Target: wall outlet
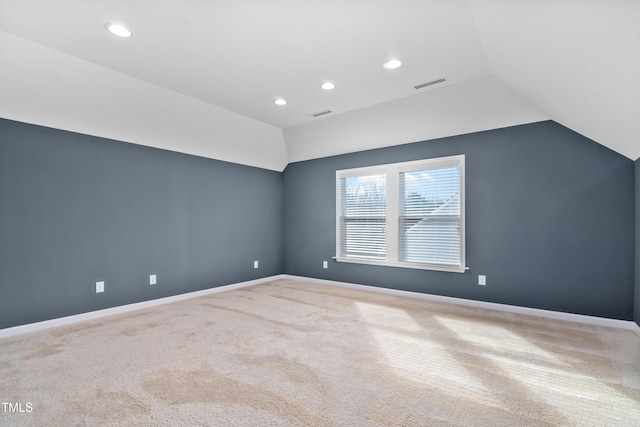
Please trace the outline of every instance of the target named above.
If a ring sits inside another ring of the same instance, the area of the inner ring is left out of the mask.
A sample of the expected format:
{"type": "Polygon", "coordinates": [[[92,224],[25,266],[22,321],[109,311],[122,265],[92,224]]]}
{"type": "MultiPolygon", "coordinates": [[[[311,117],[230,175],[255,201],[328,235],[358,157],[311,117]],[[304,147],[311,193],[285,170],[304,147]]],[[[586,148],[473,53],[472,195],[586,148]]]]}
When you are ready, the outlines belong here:
{"type": "Polygon", "coordinates": [[[486,286],[486,276],[484,275],[478,275],[478,285],[485,286],[486,286]]]}
{"type": "Polygon", "coordinates": [[[149,284],[151,285],[155,285],[157,283],[157,279],[156,274],[151,274],[149,277],[149,284]]]}
{"type": "Polygon", "coordinates": [[[96,293],[100,293],[104,292],[104,288],[105,282],[103,281],[97,281],[96,284],[96,293]]]}
{"type": "Polygon", "coordinates": [[[323,261],[323,267],[324,269],[328,269],[328,261],[323,261]]]}
{"type": "Polygon", "coordinates": [[[259,265],[259,261],[257,260],[255,260],[253,266],[254,264],[254,269],[258,269],[259,265]]]}

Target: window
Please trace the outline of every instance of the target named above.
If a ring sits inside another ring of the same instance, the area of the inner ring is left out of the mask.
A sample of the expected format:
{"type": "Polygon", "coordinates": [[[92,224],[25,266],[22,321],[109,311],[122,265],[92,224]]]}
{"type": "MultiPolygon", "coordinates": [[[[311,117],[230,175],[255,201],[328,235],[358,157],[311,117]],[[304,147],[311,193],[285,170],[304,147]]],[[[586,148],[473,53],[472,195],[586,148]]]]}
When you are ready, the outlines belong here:
{"type": "Polygon", "coordinates": [[[342,234],[341,255],[361,258],[380,259],[384,260],[386,256],[385,232],[386,220],[386,182],[384,174],[375,174],[371,175],[351,176],[340,180],[340,190],[342,205],[340,220],[340,227],[342,234]]]}
{"type": "Polygon", "coordinates": [[[348,262],[460,272],[465,272],[464,227],[464,155],[337,171],[337,208],[336,259],[340,262],[348,262]]]}

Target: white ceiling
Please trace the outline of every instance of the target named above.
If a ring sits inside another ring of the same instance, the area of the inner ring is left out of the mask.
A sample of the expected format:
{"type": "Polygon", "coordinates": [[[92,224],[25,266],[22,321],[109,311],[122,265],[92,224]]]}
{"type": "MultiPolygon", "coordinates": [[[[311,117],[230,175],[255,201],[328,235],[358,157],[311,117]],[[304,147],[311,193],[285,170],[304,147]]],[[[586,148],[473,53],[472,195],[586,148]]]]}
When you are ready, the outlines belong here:
{"type": "Polygon", "coordinates": [[[502,0],[469,0],[470,9],[477,25],[479,37],[494,74],[505,84],[553,120],[634,160],[640,157],[640,0],[538,0],[524,1],[502,0]]]}
{"type": "Polygon", "coordinates": [[[550,119],[556,121],[632,159],[640,156],[640,0],[537,0],[525,1],[503,0],[209,0],[174,1],[164,0],[0,0],[0,62],[14,62],[9,70],[0,70],[0,91],[10,94],[0,101],[0,116],[278,170],[291,161],[550,119]],[[124,23],[135,33],[131,39],[119,39],[104,31],[106,22],[124,23]],[[445,76],[449,80],[443,85],[417,91],[412,86],[445,76]],[[117,105],[128,104],[127,114],[145,111],[141,124],[117,111],[117,105]],[[384,70],[381,63],[393,56],[404,61],[398,70],[384,70]],[[377,131],[358,132],[354,124],[378,124],[377,131]],[[327,80],[336,83],[334,91],[322,91],[318,85],[327,80]],[[390,114],[399,104],[415,114],[390,114]],[[271,102],[277,97],[287,98],[288,104],[279,108],[271,102]],[[334,113],[315,119],[310,114],[329,109],[334,113]],[[278,152],[267,161],[261,151],[273,151],[278,152]],[[61,93],[72,94],[71,100],[59,100],[61,93]],[[98,85],[88,90],[89,81],[98,85]],[[453,107],[465,102],[460,111],[453,107]]]}

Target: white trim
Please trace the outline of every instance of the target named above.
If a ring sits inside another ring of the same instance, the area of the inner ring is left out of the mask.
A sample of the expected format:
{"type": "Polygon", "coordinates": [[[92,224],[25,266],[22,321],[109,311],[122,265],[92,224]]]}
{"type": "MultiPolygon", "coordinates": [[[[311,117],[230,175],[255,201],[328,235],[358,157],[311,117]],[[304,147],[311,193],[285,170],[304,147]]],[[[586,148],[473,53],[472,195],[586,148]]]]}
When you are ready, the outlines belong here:
{"type": "Polygon", "coordinates": [[[640,338],[640,327],[634,322],[593,316],[583,315],[531,308],[459,298],[384,288],[367,285],[356,284],[290,275],[282,275],[283,279],[295,280],[323,285],[327,285],[373,292],[397,296],[440,302],[486,309],[565,321],[630,330],[635,331],[640,338]]]}
{"type": "MultiPolygon", "coordinates": [[[[386,258],[385,263],[392,264],[398,263],[400,267],[402,263],[398,261],[399,247],[399,225],[398,216],[399,206],[398,208],[399,195],[398,178],[399,170],[388,169],[385,174],[386,180],[386,223],[385,221],[386,258]]],[[[338,257],[336,261],[340,261],[345,258],[340,257],[340,252],[337,252],[338,257]]],[[[365,259],[364,263],[368,262],[365,259]]]]}
{"type": "Polygon", "coordinates": [[[638,336],[640,339],[640,327],[637,323],[633,322],[630,323],[632,323],[632,327],[631,328],[638,336]]]}
{"type": "Polygon", "coordinates": [[[202,296],[260,284],[284,278],[282,274],[244,282],[220,286],[213,288],[176,295],[169,297],[162,298],[104,309],[38,322],[2,329],[0,329],[0,338],[3,338],[46,329],[99,318],[132,311],[156,306],[202,296]]]}
{"type": "Polygon", "coordinates": [[[374,174],[386,172],[389,168],[398,169],[401,171],[414,171],[421,170],[425,164],[432,165],[433,168],[437,168],[448,167],[452,164],[459,161],[466,156],[463,154],[457,154],[459,155],[454,155],[421,159],[417,160],[382,164],[347,169],[337,170],[337,171],[341,177],[349,177],[358,176],[364,174],[374,174]]]}
{"type": "Polygon", "coordinates": [[[466,266],[461,267],[457,266],[450,266],[433,264],[391,261],[387,261],[383,259],[378,260],[378,259],[358,257],[343,257],[335,256],[332,258],[339,262],[385,266],[390,267],[417,269],[460,273],[464,273],[470,268],[466,266]]]}

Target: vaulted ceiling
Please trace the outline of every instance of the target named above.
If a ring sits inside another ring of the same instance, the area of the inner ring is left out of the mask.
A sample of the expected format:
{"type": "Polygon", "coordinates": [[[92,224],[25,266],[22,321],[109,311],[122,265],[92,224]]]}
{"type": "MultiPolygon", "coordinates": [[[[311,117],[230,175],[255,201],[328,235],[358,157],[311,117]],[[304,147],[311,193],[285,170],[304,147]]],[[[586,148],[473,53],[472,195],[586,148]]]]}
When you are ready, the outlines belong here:
{"type": "Polygon", "coordinates": [[[0,0],[0,116],[115,139],[282,171],[288,162],[551,119],[635,161],[640,153],[640,1],[502,0],[219,0],[165,1],[155,0],[0,0]],[[124,23],[134,35],[122,40],[104,30],[107,23],[124,23]],[[384,69],[382,63],[391,58],[401,59],[403,66],[394,70],[384,69]],[[414,86],[442,78],[447,81],[418,89],[414,86]],[[319,87],[328,80],[336,85],[328,92],[319,87]],[[286,98],[286,106],[273,105],[275,98],[286,98]],[[316,117],[312,115],[329,109],[331,113],[316,117]]]}

